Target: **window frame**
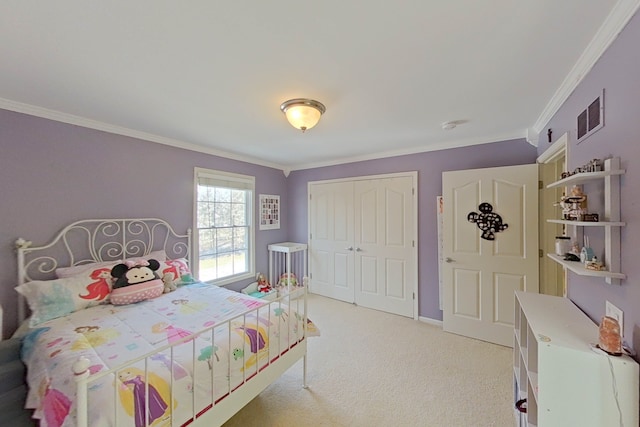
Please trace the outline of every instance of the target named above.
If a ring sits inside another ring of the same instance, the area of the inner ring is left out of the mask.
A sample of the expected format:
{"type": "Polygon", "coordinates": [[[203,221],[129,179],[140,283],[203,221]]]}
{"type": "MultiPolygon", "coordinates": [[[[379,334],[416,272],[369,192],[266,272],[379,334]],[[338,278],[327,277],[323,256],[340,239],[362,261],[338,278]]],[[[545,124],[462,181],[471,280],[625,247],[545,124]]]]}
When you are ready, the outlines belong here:
{"type": "Polygon", "coordinates": [[[193,232],[192,264],[191,268],[197,278],[200,278],[199,272],[200,268],[200,230],[198,227],[198,181],[199,177],[204,177],[215,180],[226,181],[230,183],[238,183],[238,189],[250,191],[250,197],[247,197],[247,211],[248,236],[247,236],[249,248],[247,254],[249,258],[248,265],[249,272],[236,274],[219,279],[209,280],[205,282],[221,286],[225,286],[242,280],[255,278],[256,274],[255,267],[255,185],[255,177],[247,175],[240,174],[205,168],[195,167],[194,172],[193,197],[193,232]]]}

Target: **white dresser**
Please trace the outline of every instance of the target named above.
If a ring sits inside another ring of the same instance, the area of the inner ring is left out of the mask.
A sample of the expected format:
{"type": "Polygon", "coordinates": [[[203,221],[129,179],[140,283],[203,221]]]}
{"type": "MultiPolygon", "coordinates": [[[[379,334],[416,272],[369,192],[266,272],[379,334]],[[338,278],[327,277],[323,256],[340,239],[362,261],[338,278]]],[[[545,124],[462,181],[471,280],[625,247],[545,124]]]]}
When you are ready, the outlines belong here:
{"type": "Polygon", "coordinates": [[[635,427],[639,425],[639,365],[627,355],[611,356],[594,347],[598,342],[599,333],[598,326],[567,298],[524,292],[516,292],[515,303],[514,365],[514,405],[525,399],[526,413],[516,410],[517,426],[561,427],[611,427],[616,426],[635,427]]]}

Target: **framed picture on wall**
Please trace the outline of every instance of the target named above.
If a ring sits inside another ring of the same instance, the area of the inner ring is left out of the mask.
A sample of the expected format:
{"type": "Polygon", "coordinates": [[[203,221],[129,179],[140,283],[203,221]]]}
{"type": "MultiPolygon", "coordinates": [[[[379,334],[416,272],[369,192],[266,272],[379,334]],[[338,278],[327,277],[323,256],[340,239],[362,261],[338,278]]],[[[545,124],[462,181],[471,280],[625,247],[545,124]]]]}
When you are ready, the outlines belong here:
{"type": "Polygon", "coordinates": [[[280,195],[275,195],[259,194],[259,229],[263,230],[280,229],[280,195]]]}

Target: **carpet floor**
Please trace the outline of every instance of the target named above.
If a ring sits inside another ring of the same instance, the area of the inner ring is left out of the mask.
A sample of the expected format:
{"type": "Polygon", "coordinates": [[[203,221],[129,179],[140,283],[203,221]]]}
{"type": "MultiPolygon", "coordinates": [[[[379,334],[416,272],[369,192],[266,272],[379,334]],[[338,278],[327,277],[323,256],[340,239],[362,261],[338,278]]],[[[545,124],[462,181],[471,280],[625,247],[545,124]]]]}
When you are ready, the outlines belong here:
{"type": "Polygon", "coordinates": [[[315,295],[309,295],[309,316],[320,330],[321,336],[308,338],[308,389],[302,389],[302,361],[297,363],[228,421],[224,427],[272,426],[276,427],[301,426],[376,426],[475,427],[490,426],[505,427],[514,425],[512,392],[513,388],[512,349],[444,332],[440,327],[315,295]]]}

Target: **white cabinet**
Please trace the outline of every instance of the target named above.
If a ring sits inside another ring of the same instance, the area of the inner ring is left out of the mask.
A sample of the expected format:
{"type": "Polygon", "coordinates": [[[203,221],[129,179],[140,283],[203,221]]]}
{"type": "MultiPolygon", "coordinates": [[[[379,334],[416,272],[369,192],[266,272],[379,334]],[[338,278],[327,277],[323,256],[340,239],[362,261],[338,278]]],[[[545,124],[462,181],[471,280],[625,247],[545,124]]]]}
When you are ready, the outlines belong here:
{"type": "Polygon", "coordinates": [[[567,298],[517,291],[515,299],[514,377],[514,403],[526,398],[526,413],[516,412],[519,426],[565,427],[570,426],[590,427],[619,426],[638,426],[639,378],[638,364],[627,355],[611,356],[593,346],[598,343],[598,326],[593,322],[567,298]]]}
{"type": "Polygon", "coordinates": [[[269,255],[269,280],[270,284],[278,289],[278,296],[295,292],[295,296],[301,295],[303,291],[303,286],[307,276],[307,244],[291,242],[285,242],[268,245],[269,255]]]}
{"type": "Polygon", "coordinates": [[[581,184],[598,180],[604,180],[604,215],[600,215],[600,221],[594,222],[577,221],[553,219],[547,219],[548,222],[564,224],[579,227],[603,227],[605,232],[604,243],[604,263],[607,269],[603,271],[589,270],[582,263],[571,261],[565,261],[562,256],[554,254],[546,254],[552,259],[577,274],[587,276],[595,276],[604,277],[608,284],[620,284],[620,280],[627,277],[621,272],[620,263],[620,228],[626,224],[620,221],[620,175],[624,174],[626,170],[620,169],[620,158],[605,159],[603,171],[576,174],[547,185],[548,188],[581,184]]]}

